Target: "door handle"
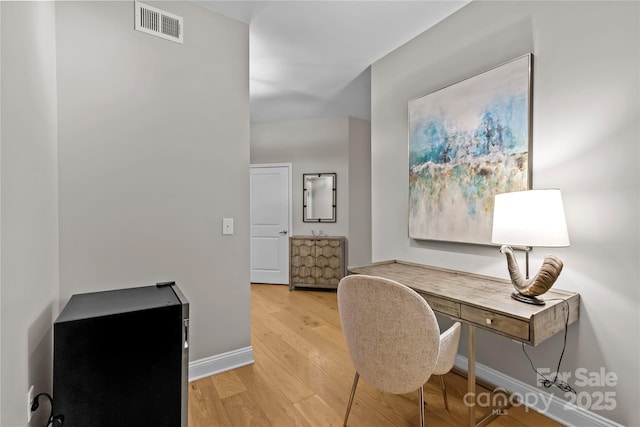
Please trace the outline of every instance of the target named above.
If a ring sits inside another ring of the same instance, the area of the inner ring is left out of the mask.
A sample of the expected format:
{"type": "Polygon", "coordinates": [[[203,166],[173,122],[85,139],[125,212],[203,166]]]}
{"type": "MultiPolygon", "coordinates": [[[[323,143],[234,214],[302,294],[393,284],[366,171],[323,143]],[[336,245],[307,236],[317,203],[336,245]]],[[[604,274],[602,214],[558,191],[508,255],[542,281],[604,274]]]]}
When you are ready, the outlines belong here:
{"type": "Polygon", "coordinates": [[[281,235],[287,235],[288,233],[288,231],[287,230],[283,230],[278,233],[281,235]]]}

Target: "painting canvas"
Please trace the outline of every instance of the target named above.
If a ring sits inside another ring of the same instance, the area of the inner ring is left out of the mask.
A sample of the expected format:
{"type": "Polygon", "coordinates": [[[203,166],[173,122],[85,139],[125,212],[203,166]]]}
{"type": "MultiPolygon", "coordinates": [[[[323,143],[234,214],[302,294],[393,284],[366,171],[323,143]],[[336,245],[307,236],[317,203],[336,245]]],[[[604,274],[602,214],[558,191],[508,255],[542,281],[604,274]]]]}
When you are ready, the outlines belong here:
{"type": "Polygon", "coordinates": [[[409,236],[414,239],[438,240],[482,244],[490,244],[494,194],[530,189],[531,83],[532,55],[528,54],[458,83],[409,102],[409,236]]]}

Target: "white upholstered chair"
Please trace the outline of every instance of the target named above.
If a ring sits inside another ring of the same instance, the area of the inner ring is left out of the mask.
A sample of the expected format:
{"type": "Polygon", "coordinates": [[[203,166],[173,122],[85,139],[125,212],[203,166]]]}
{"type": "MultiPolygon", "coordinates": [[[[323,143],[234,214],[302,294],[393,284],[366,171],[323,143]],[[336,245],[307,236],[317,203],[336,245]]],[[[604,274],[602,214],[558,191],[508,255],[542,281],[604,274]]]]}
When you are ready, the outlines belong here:
{"type": "Polygon", "coordinates": [[[440,380],[445,408],[447,411],[449,410],[445,384],[444,375],[450,371],[453,367],[458,349],[460,339],[461,327],[460,322],[455,322],[451,327],[441,334],[440,339],[440,347],[436,365],[433,371],[433,375],[439,376],[440,380]]]}
{"type": "Polygon", "coordinates": [[[432,310],[424,299],[409,287],[388,279],[364,275],[352,275],[341,279],[338,288],[338,307],[347,349],[356,371],[344,421],[346,426],[360,375],[370,384],[381,391],[396,394],[403,394],[419,390],[420,425],[424,427],[424,403],[423,386],[435,371],[445,373],[444,369],[451,369],[457,348],[452,344],[459,335],[460,324],[455,325],[441,337],[437,320],[432,310]],[[441,357],[441,345],[444,350],[441,357]]]}

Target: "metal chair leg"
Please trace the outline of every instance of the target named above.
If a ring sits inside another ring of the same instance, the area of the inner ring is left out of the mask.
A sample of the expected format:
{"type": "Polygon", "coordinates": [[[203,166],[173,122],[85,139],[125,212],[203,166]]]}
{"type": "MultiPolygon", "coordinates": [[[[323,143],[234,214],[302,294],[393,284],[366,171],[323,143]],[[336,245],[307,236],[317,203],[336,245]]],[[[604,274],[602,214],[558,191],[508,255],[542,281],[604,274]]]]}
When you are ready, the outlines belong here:
{"type": "Polygon", "coordinates": [[[446,388],[445,384],[444,375],[440,375],[440,381],[441,385],[444,404],[446,411],[449,412],[448,401],[447,397],[446,388]]]}
{"type": "Polygon", "coordinates": [[[359,373],[356,371],[354,378],[354,379],[350,396],[347,407],[343,425],[345,427],[347,426],[347,420],[349,416],[355,393],[359,378],[359,373]]]}
{"type": "Polygon", "coordinates": [[[425,423],[424,404],[424,395],[423,386],[420,386],[419,391],[419,398],[420,418],[420,427],[424,427],[425,423]]]}

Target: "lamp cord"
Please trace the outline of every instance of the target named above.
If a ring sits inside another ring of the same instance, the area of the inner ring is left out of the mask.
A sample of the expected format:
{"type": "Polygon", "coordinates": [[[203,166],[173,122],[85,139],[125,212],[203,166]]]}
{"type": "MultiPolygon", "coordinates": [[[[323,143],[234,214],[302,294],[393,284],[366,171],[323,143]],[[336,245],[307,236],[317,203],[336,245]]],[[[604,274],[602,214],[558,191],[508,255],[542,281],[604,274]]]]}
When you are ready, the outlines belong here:
{"type": "Polygon", "coordinates": [[[563,391],[577,394],[576,390],[566,382],[559,379],[558,378],[562,361],[566,347],[570,309],[569,303],[565,300],[560,298],[550,299],[544,301],[562,301],[566,305],[567,311],[564,328],[564,339],[563,346],[558,363],[554,378],[552,379],[547,377],[539,372],[535,367],[525,348],[525,344],[522,342],[522,350],[529,361],[532,368],[537,375],[541,377],[539,381],[545,388],[549,388],[555,385],[557,387],[563,391]]]}

